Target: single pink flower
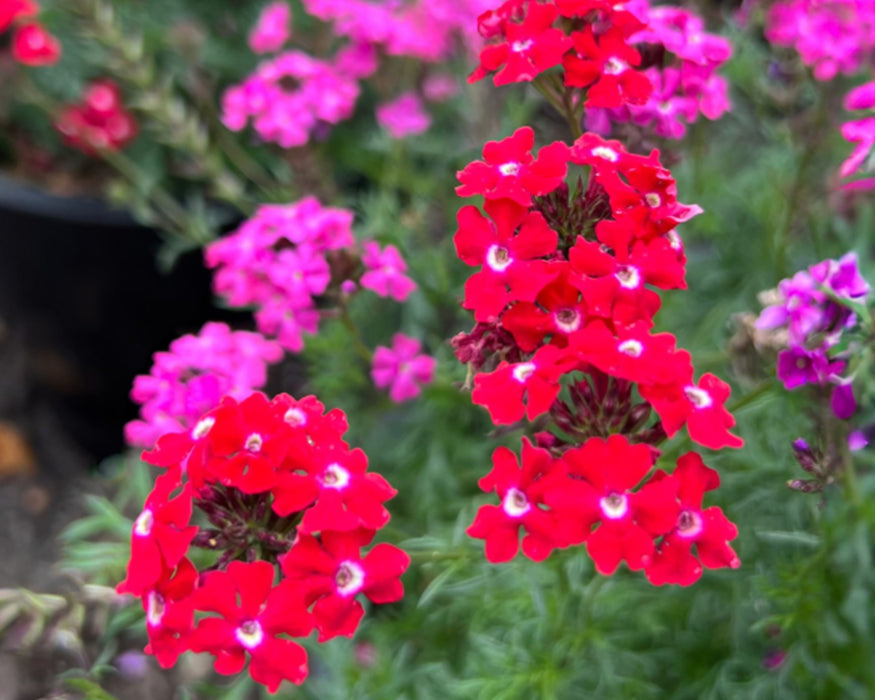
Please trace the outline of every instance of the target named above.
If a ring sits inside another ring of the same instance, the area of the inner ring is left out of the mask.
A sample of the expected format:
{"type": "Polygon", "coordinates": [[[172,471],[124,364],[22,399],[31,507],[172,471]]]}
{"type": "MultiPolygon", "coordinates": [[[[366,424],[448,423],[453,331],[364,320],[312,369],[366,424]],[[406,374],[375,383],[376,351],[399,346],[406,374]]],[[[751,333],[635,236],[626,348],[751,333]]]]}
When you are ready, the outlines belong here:
{"type": "Polygon", "coordinates": [[[415,93],[407,92],[396,99],[378,106],[376,110],[376,117],[379,124],[389,133],[392,138],[400,139],[409,135],[422,133],[429,128],[431,121],[430,117],[424,109],[421,101],[415,93]]]}
{"type": "Polygon", "coordinates": [[[291,10],[287,2],[275,2],[266,6],[262,11],[254,27],[249,36],[248,43],[254,53],[267,53],[279,50],[290,39],[291,10]]]}
{"type": "Polygon", "coordinates": [[[376,387],[381,389],[389,387],[389,395],[391,400],[399,403],[416,397],[421,392],[421,385],[430,383],[433,379],[436,362],[434,358],[424,354],[418,354],[421,348],[420,341],[400,333],[393,335],[392,349],[382,346],[377,348],[374,355],[371,375],[376,387]]]}

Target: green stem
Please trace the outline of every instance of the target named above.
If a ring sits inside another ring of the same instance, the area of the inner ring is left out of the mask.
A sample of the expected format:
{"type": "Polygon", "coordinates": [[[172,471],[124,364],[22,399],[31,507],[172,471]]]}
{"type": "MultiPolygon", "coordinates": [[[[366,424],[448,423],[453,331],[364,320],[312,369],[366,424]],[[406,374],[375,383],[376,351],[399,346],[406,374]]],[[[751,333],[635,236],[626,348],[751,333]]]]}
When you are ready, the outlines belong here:
{"type": "Polygon", "coordinates": [[[362,341],[358,330],[349,313],[348,308],[344,303],[340,308],[340,314],[339,318],[341,322],[348,331],[354,347],[359,356],[370,365],[373,359],[373,355],[369,349],[362,341]]]}

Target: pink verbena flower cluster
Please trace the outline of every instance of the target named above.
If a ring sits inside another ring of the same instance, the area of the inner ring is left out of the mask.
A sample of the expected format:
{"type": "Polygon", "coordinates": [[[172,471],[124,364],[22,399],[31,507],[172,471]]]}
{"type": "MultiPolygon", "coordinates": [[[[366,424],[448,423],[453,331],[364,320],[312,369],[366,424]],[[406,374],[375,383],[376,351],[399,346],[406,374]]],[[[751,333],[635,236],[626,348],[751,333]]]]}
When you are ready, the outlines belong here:
{"type": "Polygon", "coordinates": [[[850,355],[847,339],[842,336],[857,325],[859,319],[851,309],[836,302],[835,299],[863,304],[871,288],[860,273],[856,253],[850,252],[838,260],[825,260],[780,282],[777,289],[763,294],[761,298],[769,304],[762,312],[756,322],[757,327],[763,329],[782,329],[786,331],[786,349],[779,351],[776,374],[789,391],[805,385],[832,386],[831,407],[835,416],[843,420],[851,418],[857,408],[852,386],[853,376],[845,375],[850,355]]]}
{"type": "MultiPolygon", "coordinates": [[[[471,27],[484,1],[421,0],[408,3],[393,2],[377,4],[360,0],[310,0],[303,3],[305,10],[315,17],[331,24],[334,34],[349,39],[331,58],[317,58],[300,51],[286,51],[260,65],[244,82],[227,89],[222,100],[222,121],[230,130],[240,131],[250,123],[261,139],[288,148],[306,144],[313,133],[350,118],[361,90],[359,82],[378,70],[378,50],[389,56],[406,56],[430,63],[446,59],[461,41],[466,44],[463,28],[471,27]]],[[[405,92],[379,108],[377,119],[395,139],[428,129],[430,121],[418,93],[405,92]]],[[[290,37],[290,10],[287,3],[275,2],[264,9],[250,35],[249,44],[255,53],[279,52],[290,37]]],[[[435,95],[423,89],[425,98],[435,100],[435,95]]]]}
{"type": "Polygon", "coordinates": [[[360,91],[356,76],[344,71],[333,61],[320,60],[300,51],[288,51],[262,64],[241,85],[233,86],[224,93],[222,103],[222,121],[232,131],[241,131],[249,122],[264,141],[276,143],[285,148],[289,148],[307,143],[313,130],[321,124],[337,124],[351,116],[360,91]]]}
{"type": "Polygon", "coordinates": [[[307,652],[292,638],[305,638],[315,629],[320,643],[337,636],[353,636],[364,614],[361,596],[377,604],[398,601],[405,593],[400,578],[410,563],[407,553],[383,542],[362,551],[391,517],[384,504],[397,493],[379,473],[368,470],[368,458],[360,448],[352,449],[343,438],[348,426],[345,414],[337,408],[327,412],[313,395],[297,400],[283,393],[271,400],[256,392],[241,402],[227,396],[186,431],[165,433],[142,459],[163,469],[131,530],[131,553],[126,576],[116,590],[142,598],[149,641],[146,649],[165,669],[175,664],[180,655],[188,651],[213,654],[215,671],[226,675],[239,673],[248,665],[251,678],[275,693],[284,680],[300,685],[308,675],[307,652]],[[208,551],[192,557],[192,547],[208,551]]]}
{"type": "Polygon", "coordinates": [[[795,47],[804,63],[812,67],[814,75],[818,80],[832,80],[837,73],[854,74],[868,61],[875,46],[875,5],[869,0],[783,0],[774,4],[767,13],[765,35],[769,41],[780,46],[795,47]]]}
{"type": "Polygon", "coordinates": [[[129,422],[125,427],[126,441],[133,446],[151,447],[163,433],[190,430],[201,415],[217,406],[224,395],[242,400],[267,383],[267,364],[278,362],[283,356],[282,347],[257,333],[232,330],[224,323],[211,322],[206,324],[197,335],[187,334],[173,341],[168,351],[155,353],[153,357],[154,363],[149,374],[135,377],[131,399],[141,406],[139,419],[129,422]]]}
{"type": "Polygon", "coordinates": [[[703,20],[691,10],[668,6],[651,7],[646,0],[631,0],[626,6],[648,26],[628,39],[645,55],[664,54],[661,61],[642,70],[653,86],[653,91],[645,104],[630,103],[619,108],[610,110],[588,110],[586,116],[587,127],[601,133],[608,133],[612,122],[633,124],[649,127],[658,135],[666,138],[679,139],[685,135],[687,125],[695,122],[700,114],[711,120],[719,119],[730,107],[727,81],[716,72],[732,56],[732,47],[726,39],[706,32],[703,20]]]}

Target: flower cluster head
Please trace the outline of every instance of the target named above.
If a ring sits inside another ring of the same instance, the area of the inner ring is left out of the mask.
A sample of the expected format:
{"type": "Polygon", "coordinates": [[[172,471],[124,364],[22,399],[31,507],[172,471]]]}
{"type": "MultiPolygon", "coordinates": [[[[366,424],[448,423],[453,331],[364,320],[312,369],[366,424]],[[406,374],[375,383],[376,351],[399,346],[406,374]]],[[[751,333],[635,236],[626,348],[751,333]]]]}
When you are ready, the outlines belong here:
{"type": "Polygon", "coordinates": [[[700,114],[711,120],[719,119],[730,107],[727,82],[717,72],[732,55],[732,47],[726,39],[706,32],[703,20],[689,9],[667,6],[651,7],[646,0],[633,0],[626,5],[648,26],[628,39],[647,56],[661,56],[661,61],[641,69],[654,88],[645,104],[630,103],[616,109],[586,111],[587,128],[606,134],[612,123],[632,123],[650,128],[657,136],[679,140],[686,132],[686,125],[695,122],[700,114]]]}
{"type": "Polygon", "coordinates": [[[875,6],[868,0],[780,0],[769,8],[766,21],[765,36],[771,42],[780,46],[794,47],[805,64],[812,67],[815,78],[825,81],[833,79],[838,73],[853,74],[868,60],[875,46],[875,6]]]}
{"type": "Polygon", "coordinates": [[[345,443],[346,417],[338,408],[327,412],[313,395],[297,400],[283,393],[270,400],[258,392],[239,402],[228,396],[185,432],[164,434],[143,459],[163,469],[134,524],[127,575],[117,590],[142,598],[149,641],[147,649],[167,669],[186,651],[212,653],[217,673],[238,674],[249,663],[249,675],[274,693],[284,680],[300,685],[308,673],[306,652],[293,638],[305,637],[316,629],[321,643],[339,635],[353,636],[364,611],[358,599],[360,594],[377,604],[397,601],[404,595],[400,577],[409,564],[409,556],[391,544],[378,544],[363,551],[390,517],[384,505],[396,492],[380,474],[368,471],[367,455],[345,443]],[[192,547],[209,550],[213,562],[198,571],[189,555],[192,547]]]}
{"type": "Polygon", "coordinates": [[[234,233],[210,245],[205,254],[208,267],[215,268],[214,289],[231,306],[254,306],[257,325],[260,331],[277,339],[282,348],[298,353],[303,347],[303,333],[317,333],[320,317],[317,300],[330,301],[361,287],[402,302],[417,286],[405,274],[407,267],[396,247],[388,245],[383,249],[375,242],[366,243],[362,254],[356,253],[352,229],[353,214],[349,210],[322,206],[315,197],[310,196],[289,205],[264,205],[234,233]]]}
{"type": "Polygon", "coordinates": [[[45,66],[55,64],[61,57],[61,44],[38,20],[39,6],[35,0],[0,0],[0,34],[13,25],[12,50],[13,58],[20,63],[29,66],[45,66]]]}
{"type": "MultiPolygon", "coordinates": [[[[642,485],[660,451],[655,446],[685,427],[692,440],[708,448],[741,447],[743,441],[729,431],[736,421],[724,407],[730,387],[711,373],[696,379],[689,352],[678,348],[673,334],[652,332],[660,297],[654,290],[685,289],[685,254],[677,228],[702,210],[678,201],[675,182],[655,151],[646,156],[629,153],[621,144],[587,132],[570,146],[557,141],[534,152],[534,130],[525,126],[504,140],[487,143],[482,157],[458,173],[460,196],[483,196],[483,207],[465,206],[459,211],[455,245],[460,260],[477,269],[466,282],[463,306],[474,313],[475,329],[454,339],[456,354],[474,372],[472,402],[485,407],[496,425],[510,425],[526,419],[542,427],[553,423],[559,430],[537,434],[542,447],[524,446],[522,468],[504,447],[496,453],[494,472],[480,483],[485,491],[496,490],[503,505],[483,507],[468,534],[487,540],[487,557],[494,562],[513,557],[520,523],[527,531],[522,550],[537,561],[556,548],[585,542],[600,572],[610,575],[623,559],[631,569],[645,569],[653,583],[692,583],[702,571],[689,549],[694,540],[704,566],[737,566],[737,559],[726,544],[736,533],[722,515],[706,518],[701,509],[701,491],[716,487],[716,475],[702,467],[678,469],[671,477],[658,472],[642,485]],[[565,182],[569,165],[590,167],[589,179],[571,187],[565,182]],[[686,481],[713,484],[698,490],[686,481]]],[[[683,462],[702,460],[692,453],[683,462]]]]}
{"type": "Polygon", "coordinates": [[[137,125],[131,113],[125,108],[118,85],[109,78],[93,82],[86,88],[80,103],[65,107],[58,116],[55,122],[55,126],[67,144],[89,155],[98,155],[102,152],[121,150],[137,136],[137,125]]]}
{"type": "Polygon", "coordinates": [[[208,322],[197,335],[187,334],[173,341],[167,351],[153,354],[154,363],[149,374],[136,376],[131,394],[132,401],[141,405],[141,418],[128,423],[125,428],[127,442],[134,446],[150,448],[160,436],[168,432],[191,430],[200,416],[218,406],[224,395],[240,400],[264,387],[267,381],[267,365],[279,361],[284,353],[279,345],[254,332],[233,331],[224,323],[208,322]]]}
{"type": "Polygon", "coordinates": [[[823,386],[833,385],[832,410],[839,419],[851,418],[856,408],[851,377],[845,376],[847,352],[843,350],[843,335],[858,324],[857,314],[840,301],[863,303],[871,288],[860,274],[856,253],[850,252],[838,260],[825,260],[780,282],[777,289],[760,296],[768,304],[757,319],[756,327],[762,329],[781,329],[786,331],[786,347],[778,354],[777,375],[788,390],[808,384],[823,386]]]}
{"type": "Polygon", "coordinates": [[[222,100],[222,121],[232,131],[240,131],[250,123],[261,139],[288,148],[306,144],[314,131],[321,125],[334,125],[348,118],[352,115],[360,90],[356,77],[342,70],[333,62],[315,58],[301,51],[287,51],[263,63],[241,84],[227,89],[222,100]]]}

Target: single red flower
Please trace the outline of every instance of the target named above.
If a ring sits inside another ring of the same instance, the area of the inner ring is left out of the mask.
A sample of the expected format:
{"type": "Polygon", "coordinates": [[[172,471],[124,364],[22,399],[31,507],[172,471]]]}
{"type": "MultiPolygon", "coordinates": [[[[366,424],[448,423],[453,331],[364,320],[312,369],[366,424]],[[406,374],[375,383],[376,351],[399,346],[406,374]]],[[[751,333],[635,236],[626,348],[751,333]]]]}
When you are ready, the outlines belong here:
{"type": "Polygon", "coordinates": [[[493,422],[498,425],[514,423],[526,416],[530,421],[549,410],[560,390],[559,377],[576,364],[573,354],[552,345],[548,345],[539,349],[529,361],[511,364],[503,361],[494,372],[476,374],[472,399],[473,403],[486,407],[493,422]]]}
{"type": "Polygon", "coordinates": [[[654,550],[653,538],[670,530],[676,521],[677,511],[676,494],[677,484],[669,480],[650,480],[636,492],[630,491],[640,483],[652,466],[654,458],[649,447],[643,444],[631,445],[623,435],[613,435],[606,439],[591,438],[581,447],[568,450],[562,457],[570,475],[579,478],[564,490],[552,495],[552,503],[565,509],[575,507],[583,527],[588,529],[597,523],[601,523],[586,540],[588,551],[600,573],[610,576],[624,559],[631,570],[640,570],[647,565],[654,550]]]}
{"type": "Polygon", "coordinates": [[[313,627],[313,621],[305,605],[302,592],[295,583],[286,580],[274,587],[275,571],[273,565],[263,561],[248,563],[236,561],[230,563],[226,572],[217,571],[207,574],[203,586],[194,593],[195,610],[218,613],[219,617],[203,618],[191,635],[191,650],[198,652],[209,652],[215,656],[214,669],[225,676],[243,671],[248,653],[250,676],[257,682],[264,684],[270,692],[275,692],[284,679],[300,685],[308,674],[307,653],[299,644],[278,635],[301,637],[308,635],[313,627]]]}
{"type": "Polygon", "coordinates": [[[738,567],[740,562],[736,554],[728,543],[737,536],[737,529],[725,516],[720,508],[712,507],[702,510],[703,493],[719,487],[719,476],[716,471],[707,467],[697,453],[689,452],[678,459],[677,467],[671,477],[678,482],[678,496],[680,508],[674,528],[666,535],[646,569],[646,575],[653,585],[676,584],[687,586],[695,582],[701,575],[703,565],[709,568],[738,567]],[[691,553],[695,544],[698,558],[691,553]]]}
{"type": "Polygon", "coordinates": [[[575,49],[564,56],[563,63],[565,74],[565,84],[574,87],[588,88],[586,106],[592,108],[618,108],[628,104],[642,105],[646,103],[653,90],[652,82],[642,73],[635,69],[641,62],[640,54],[626,43],[623,32],[616,28],[596,36],[591,25],[571,35],[575,49]]]}
{"type": "Polygon", "coordinates": [[[639,388],[643,398],[653,405],[661,420],[666,434],[671,438],[685,423],[692,440],[706,447],[717,450],[724,447],[741,448],[745,441],[728,431],[735,425],[735,420],[724,405],[731,392],[730,386],[711,373],[703,374],[697,385],[692,382],[692,373],[679,381],[663,384],[642,384],[639,388]]]}
{"type": "Polygon", "coordinates": [[[460,197],[481,195],[488,199],[510,199],[524,207],[532,205],[532,196],[545,195],[557,188],[564,180],[567,170],[568,146],[561,142],[555,142],[540,149],[536,158],[532,153],[534,143],[534,130],[527,126],[517,129],[508,139],[486,142],[483,151],[484,161],[474,161],[456,174],[460,184],[455,190],[460,197]]]}
{"type": "Polygon", "coordinates": [[[360,593],[376,604],[395,602],[403,597],[403,585],[400,578],[411,562],[409,556],[398,548],[388,544],[377,544],[362,558],[360,549],[371,541],[374,534],[372,530],[359,529],[346,532],[324,531],[319,538],[304,534],[299,535],[291,549],[281,560],[282,570],[288,581],[294,581],[303,588],[307,605],[313,604],[313,616],[319,635],[319,643],[337,636],[353,637],[364,611],[356,596],[360,593]]]}
{"type": "Polygon", "coordinates": [[[484,206],[492,221],[483,216],[477,208],[472,206],[464,207],[458,213],[459,228],[454,238],[458,255],[466,264],[483,266],[466,281],[464,307],[473,310],[477,321],[488,322],[498,316],[510,302],[516,300],[533,301],[546,284],[560,271],[541,258],[555,251],[559,238],[539,212],[530,212],[509,200],[488,200],[484,206]]]}
{"type": "Polygon", "coordinates": [[[54,64],[61,58],[61,46],[57,39],[52,35],[39,22],[31,22],[17,28],[13,37],[12,48],[13,57],[20,63],[31,66],[44,66],[54,64]]]}
{"type": "Polygon", "coordinates": [[[560,463],[552,458],[547,450],[536,448],[524,437],[522,451],[522,466],[518,461],[516,455],[506,447],[498,447],[492,454],[493,467],[488,475],[479,480],[480,488],[486,492],[495,491],[501,501],[501,506],[485,505],[479,509],[474,521],[465,532],[471,537],[485,540],[485,554],[488,561],[498,563],[509,561],[515,557],[519,549],[519,531],[522,527],[526,533],[522,542],[523,553],[534,561],[543,561],[555,548],[568,546],[577,533],[569,524],[561,520],[554,511],[543,508],[551,491],[564,488],[564,471],[560,463]]]}
{"type": "Polygon", "coordinates": [[[183,558],[174,569],[163,569],[161,578],[142,597],[143,608],[146,614],[146,626],[149,640],[144,652],[155,656],[162,668],[169,668],[174,665],[180,654],[188,649],[188,636],[193,627],[193,611],[191,595],[195,589],[199,573],[187,558],[183,558]]]}

